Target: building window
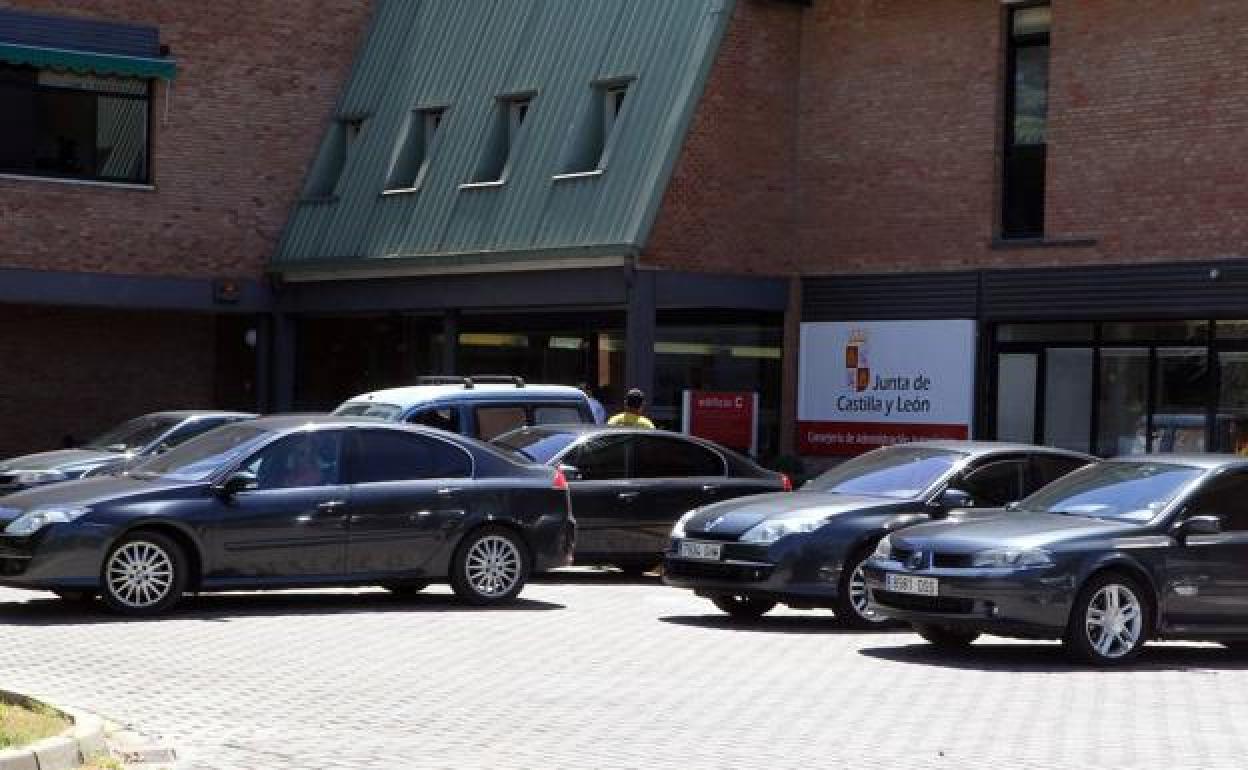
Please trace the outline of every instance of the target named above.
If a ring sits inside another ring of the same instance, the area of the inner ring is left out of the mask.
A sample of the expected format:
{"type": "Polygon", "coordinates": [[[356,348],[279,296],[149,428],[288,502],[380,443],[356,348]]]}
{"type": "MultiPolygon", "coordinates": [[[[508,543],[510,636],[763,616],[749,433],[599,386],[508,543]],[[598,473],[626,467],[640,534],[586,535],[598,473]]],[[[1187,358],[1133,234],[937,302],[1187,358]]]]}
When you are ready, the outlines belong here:
{"type": "Polygon", "coordinates": [[[1051,7],[1043,5],[1010,9],[1008,13],[1008,29],[1005,138],[1002,201],[1002,236],[1008,238],[1038,238],[1044,236],[1045,183],[1051,7]]]}
{"type": "Polygon", "coordinates": [[[488,183],[499,183],[504,181],[510,168],[512,157],[521,135],[521,131],[529,113],[533,98],[531,94],[499,97],[495,117],[482,159],[472,181],[477,184],[488,183]]]}
{"type": "Polygon", "coordinates": [[[327,141],[313,167],[305,193],[305,198],[314,200],[331,198],[337,195],[341,176],[364,131],[366,118],[361,116],[348,116],[336,119],[331,127],[327,141]]]}
{"type": "Polygon", "coordinates": [[[0,65],[0,172],[16,174],[127,183],[148,183],[150,81],[144,79],[109,77],[0,65]]]}
{"type": "Polygon", "coordinates": [[[629,81],[616,79],[595,84],[592,89],[592,97],[589,109],[582,123],[582,127],[575,139],[569,146],[568,157],[563,166],[563,174],[583,174],[602,170],[606,168],[616,125],[621,115],[629,87],[629,81]]]}
{"type": "Polygon", "coordinates": [[[419,189],[428,166],[431,149],[445,114],[445,108],[420,108],[410,112],[400,138],[399,145],[386,182],[386,190],[390,192],[409,191],[419,189]]]}

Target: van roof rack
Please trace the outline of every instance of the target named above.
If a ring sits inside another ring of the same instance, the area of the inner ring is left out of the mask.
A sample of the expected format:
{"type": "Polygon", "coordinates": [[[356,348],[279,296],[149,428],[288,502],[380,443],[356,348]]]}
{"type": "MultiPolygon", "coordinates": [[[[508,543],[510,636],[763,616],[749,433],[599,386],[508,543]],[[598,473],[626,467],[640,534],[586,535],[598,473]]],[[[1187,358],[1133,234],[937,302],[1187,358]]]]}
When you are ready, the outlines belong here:
{"type": "Polygon", "coordinates": [[[418,385],[461,385],[466,389],[472,389],[478,384],[509,384],[519,388],[525,387],[526,383],[522,377],[509,375],[476,375],[472,376],[425,376],[418,378],[418,385]]]}

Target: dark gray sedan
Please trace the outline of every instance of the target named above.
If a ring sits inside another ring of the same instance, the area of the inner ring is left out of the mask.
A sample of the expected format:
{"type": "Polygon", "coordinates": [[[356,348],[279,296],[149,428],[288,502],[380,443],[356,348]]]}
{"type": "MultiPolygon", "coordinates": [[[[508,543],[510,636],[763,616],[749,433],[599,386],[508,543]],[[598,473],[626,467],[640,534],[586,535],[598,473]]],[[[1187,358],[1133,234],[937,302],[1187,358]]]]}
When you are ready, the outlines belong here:
{"type": "Polygon", "coordinates": [[[0,494],[6,494],[41,485],[118,472],[220,426],[256,417],[248,413],[212,410],[183,410],[151,413],[126,421],[79,447],[24,455],[0,461],[0,494]]]}
{"type": "Polygon", "coordinates": [[[1213,639],[1233,644],[1248,644],[1248,459],[1231,456],[1142,456],[1109,461],[1078,471],[1029,497],[1005,515],[958,523],[933,523],[898,532],[883,540],[865,571],[875,608],[910,622],[927,641],[940,646],[966,646],[981,633],[1030,638],[1060,638],[1076,659],[1100,665],[1121,664],[1135,657],[1149,638],[1213,639]]]}
{"type": "Polygon", "coordinates": [[[673,531],[663,576],[668,585],[694,590],[734,617],[757,618],[779,603],[798,608],[832,607],[841,623],[868,628],[888,619],[870,608],[862,567],[882,537],[900,528],[960,514],[955,510],[1001,507],[1094,460],[1074,452],[1017,444],[953,441],[915,443],[884,448],[859,456],[823,474],[794,494],[752,496],[695,509],[681,519],[673,531]]]}

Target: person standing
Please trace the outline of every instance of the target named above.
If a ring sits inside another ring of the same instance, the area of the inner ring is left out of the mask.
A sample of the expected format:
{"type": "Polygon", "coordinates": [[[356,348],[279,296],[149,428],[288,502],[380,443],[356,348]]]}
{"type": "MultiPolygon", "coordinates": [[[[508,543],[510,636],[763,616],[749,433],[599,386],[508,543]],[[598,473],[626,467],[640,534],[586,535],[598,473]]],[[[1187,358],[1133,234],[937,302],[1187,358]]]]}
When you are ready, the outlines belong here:
{"type": "Polygon", "coordinates": [[[611,417],[607,424],[611,426],[634,427],[655,429],[654,423],[642,413],[645,403],[645,394],[639,389],[634,388],[628,391],[625,400],[625,411],[611,417]]]}

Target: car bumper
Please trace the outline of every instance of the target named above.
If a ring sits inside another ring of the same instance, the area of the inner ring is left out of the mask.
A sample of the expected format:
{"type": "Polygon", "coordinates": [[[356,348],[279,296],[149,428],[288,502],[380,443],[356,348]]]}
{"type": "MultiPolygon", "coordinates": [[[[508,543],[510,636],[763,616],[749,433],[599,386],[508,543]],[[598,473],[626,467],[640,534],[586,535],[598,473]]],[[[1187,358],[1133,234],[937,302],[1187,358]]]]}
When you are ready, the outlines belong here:
{"type": "Polygon", "coordinates": [[[694,591],[698,595],[710,598],[731,595],[772,600],[798,607],[831,607],[836,601],[840,579],[840,564],[813,563],[808,553],[734,543],[724,543],[723,559],[717,560],[688,559],[679,556],[679,540],[674,540],[664,556],[663,579],[670,586],[694,591]]]}
{"type": "Polygon", "coordinates": [[[11,587],[37,589],[92,589],[98,587],[103,558],[101,545],[94,528],[56,525],[28,539],[0,535],[0,585],[11,587]]]}
{"type": "Polygon", "coordinates": [[[1057,568],[1014,570],[931,569],[917,572],[908,570],[897,563],[871,562],[864,569],[873,608],[893,618],[911,623],[1008,636],[1058,638],[1063,634],[1068,621],[1075,584],[1074,577],[1057,568]],[[887,573],[937,579],[938,595],[933,597],[887,591],[886,578],[887,573]]]}

